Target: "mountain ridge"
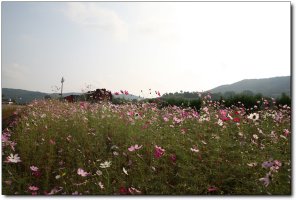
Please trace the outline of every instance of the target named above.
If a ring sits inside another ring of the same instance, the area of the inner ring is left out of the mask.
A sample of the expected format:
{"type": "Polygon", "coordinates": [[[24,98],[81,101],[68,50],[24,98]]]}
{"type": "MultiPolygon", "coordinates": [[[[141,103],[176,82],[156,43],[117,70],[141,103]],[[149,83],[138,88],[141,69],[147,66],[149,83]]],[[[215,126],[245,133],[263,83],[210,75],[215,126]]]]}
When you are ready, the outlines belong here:
{"type": "Polygon", "coordinates": [[[265,96],[276,97],[280,96],[283,92],[290,96],[291,81],[291,77],[289,76],[278,76],[276,77],[267,78],[255,79],[244,79],[240,81],[230,84],[221,85],[212,89],[208,90],[208,92],[215,93],[220,93],[231,92],[240,93],[244,91],[248,90],[254,93],[260,93],[265,96]]]}

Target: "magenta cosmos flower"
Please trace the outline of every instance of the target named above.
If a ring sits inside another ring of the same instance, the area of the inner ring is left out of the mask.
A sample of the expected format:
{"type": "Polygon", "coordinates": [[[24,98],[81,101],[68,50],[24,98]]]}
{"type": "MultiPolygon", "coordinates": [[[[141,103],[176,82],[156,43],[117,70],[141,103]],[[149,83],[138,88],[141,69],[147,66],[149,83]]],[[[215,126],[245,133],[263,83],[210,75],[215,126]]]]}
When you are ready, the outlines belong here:
{"type": "Polygon", "coordinates": [[[165,150],[160,147],[156,145],[155,146],[154,157],[157,158],[159,158],[163,156],[165,151],[165,150]]]}

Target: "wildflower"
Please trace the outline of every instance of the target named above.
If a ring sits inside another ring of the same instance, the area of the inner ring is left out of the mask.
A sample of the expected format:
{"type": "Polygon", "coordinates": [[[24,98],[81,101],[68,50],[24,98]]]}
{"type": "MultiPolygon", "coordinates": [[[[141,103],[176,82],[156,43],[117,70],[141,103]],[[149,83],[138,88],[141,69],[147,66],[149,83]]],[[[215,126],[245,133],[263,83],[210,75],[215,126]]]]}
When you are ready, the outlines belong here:
{"type": "Polygon", "coordinates": [[[113,154],[114,156],[118,156],[120,154],[118,152],[114,151],[113,154]]]}
{"type": "Polygon", "coordinates": [[[11,155],[6,158],[8,160],[5,162],[12,163],[16,163],[21,162],[20,157],[18,157],[18,154],[12,155],[14,154],[9,154],[11,155]]]}
{"type": "Polygon", "coordinates": [[[29,186],[29,190],[32,191],[38,191],[40,189],[36,186],[29,186]]]}
{"type": "Polygon", "coordinates": [[[220,118],[217,123],[218,123],[219,126],[223,126],[223,122],[220,118]]]}
{"type": "Polygon", "coordinates": [[[118,149],[118,146],[114,145],[112,146],[111,147],[112,151],[114,149],[118,149]]]}
{"type": "Polygon", "coordinates": [[[30,169],[35,172],[38,171],[38,167],[32,166],[30,166],[30,169]]]}
{"type": "Polygon", "coordinates": [[[281,167],[282,165],[282,163],[280,161],[276,160],[273,161],[275,166],[281,167]]]}
{"type": "Polygon", "coordinates": [[[135,119],[138,119],[140,117],[139,113],[135,113],[134,115],[135,119]]]}
{"type": "Polygon", "coordinates": [[[134,194],[141,194],[141,191],[140,191],[135,188],[132,187],[128,188],[129,193],[134,194]]]}
{"type": "Polygon", "coordinates": [[[63,187],[55,188],[57,187],[53,188],[50,192],[51,193],[47,193],[47,195],[53,195],[63,190],[63,187]]]}
{"type": "Polygon", "coordinates": [[[272,167],[274,163],[272,162],[274,161],[266,161],[262,163],[262,167],[264,168],[268,168],[272,167]]]}
{"type": "Polygon", "coordinates": [[[255,134],[253,134],[253,138],[257,140],[259,137],[255,134]]]}
{"type": "Polygon", "coordinates": [[[62,176],[58,175],[54,178],[58,179],[61,178],[61,177],[62,176]]]}
{"type": "Polygon", "coordinates": [[[218,190],[219,189],[214,186],[210,186],[208,189],[208,192],[213,192],[218,190]]]}
{"type": "Polygon", "coordinates": [[[288,129],[284,129],[284,136],[287,137],[289,137],[287,136],[291,133],[290,132],[288,129]]]}
{"type": "Polygon", "coordinates": [[[197,153],[199,152],[199,149],[194,148],[190,148],[191,151],[197,153]]]}
{"type": "Polygon", "coordinates": [[[40,177],[41,176],[41,172],[39,171],[34,171],[33,170],[32,175],[36,177],[40,177]]]}
{"type": "Polygon", "coordinates": [[[128,192],[128,190],[124,187],[120,187],[119,192],[121,194],[127,194],[128,192]]]}
{"type": "Polygon", "coordinates": [[[123,166],[123,172],[127,175],[128,175],[127,171],[123,166]]]}
{"type": "Polygon", "coordinates": [[[118,95],[119,95],[119,92],[116,92],[113,94],[118,95]]]}
{"type": "Polygon", "coordinates": [[[236,122],[240,122],[240,118],[235,117],[234,119],[233,117],[233,121],[236,122]]]}
{"type": "Polygon", "coordinates": [[[154,157],[157,158],[159,158],[163,156],[165,151],[165,150],[160,147],[156,145],[155,146],[154,157]]]}
{"type": "Polygon", "coordinates": [[[270,184],[271,180],[271,174],[269,171],[269,174],[268,172],[264,178],[261,178],[258,180],[264,183],[262,184],[266,187],[270,184]]]}
{"type": "Polygon", "coordinates": [[[183,120],[176,118],[178,117],[174,117],[173,120],[174,122],[178,124],[179,123],[183,120]]]}
{"type": "Polygon", "coordinates": [[[163,119],[166,123],[167,122],[170,120],[166,117],[163,117],[163,119]]]}
{"type": "Polygon", "coordinates": [[[89,175],[90,174],[86,172],[82,169],[80,167],[77,171],[77,174],[83,177],[85,177],[89,175]]]}
{"type": "Polygon", "coordinates": [[[105,162],[100,164],[100,167],[103,168],[109,168],[111,165],[111,161],[105,161],[105,162]]]}
{"type": "Polygon", "coordinates": [[[201,142],[205,145],[208,144],[206,142],[202,140],[201,142]]]}
{"type": "Polygon", "coordinates": [[[255,162],[251,163],[246,164],[250,167],[254,167],[257,166],[257,163],[255,162]]]}
{"type": "Polygon", "coordinates": [[[170,156],[170,160],[174,163],[176,162],[176,154],[171,154],[170,156]]]}
{"type": "Polygon", "coordinates": [[[259,118],[259,114],[257,113],[253,113],[251,114],[246,118],[253,120],[253,122],[257,121],[259,118]]]}
{"type": "Polygon", "coordinates": [[[104,189],[104,184],[103,186],[102,182],[99,182],[99,187],[102,189],[104,189]]]}
{"type": "Polygon", "coordinates": [[[280,135],[280,137],[286,140],[288,139],[283,135],[280,135]]]}
{"type": "Polygon", "coordinates": [[[101,170],[97,170],[96,173],[99,177],[100,176],[102,175],[102,171],[101,170]]]}
{"type": "Polygon", "coordinates": [[[137,143],[136,145],[129,147],[128,150],[131,151],[131,152],[142,148],[142,145],[140,146],[139,147],[137,143]]]}

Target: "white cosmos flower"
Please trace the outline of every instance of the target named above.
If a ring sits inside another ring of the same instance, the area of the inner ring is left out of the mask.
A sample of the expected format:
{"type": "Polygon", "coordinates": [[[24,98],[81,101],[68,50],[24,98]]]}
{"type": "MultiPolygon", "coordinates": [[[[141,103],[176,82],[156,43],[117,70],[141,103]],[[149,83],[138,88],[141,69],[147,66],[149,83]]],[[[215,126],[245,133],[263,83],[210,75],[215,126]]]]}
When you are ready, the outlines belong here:
{"type": "Polygon", "coordinates": [[[253,134],[253,138],[257,140],[259,137],[255,134],[253,134]]]}
{"type": "Polygon", "coordinates": [[[128,175],[127,171],[123,166],[123,172],[127,175],[128,175]]]}
{"type": "Polygon", "coordinates": [[[101,170],[97,170],[96,173],[99,177],[100,176],[102,175],[102,171],[101,170]]]}
{"type": "Polygon", "coordinates": [[[111,165],[111,161],[105,161],[105,162],[100,164],[100,167],[103,168],[109,168],[111,165]]]}
{"type": "Polygon", "coordinates": [[[255,162],[251,163],[246,164],[250,167],[254,167],[257,166],[257,163],[255,162]]]}
{"type": "Polygon", "coordinates": [[[104,184],[103,186],[102,182],[99,182],[99,187],[102,189],[104,189],[104,184]]]}
{"type": "Polygon", "coordinates": [[[223,126],[223,122],[220,118],[218,121],[218,125],[221,126],[223,126]]]}
{"type": "Polygon", "coordinates": [[[257,113],[253,113],[251,114],[246,118],[253,120],[254,122],[258,120],[259,118],[259,114],[257,113]]]}
{"type": "Polygon", "coordinates": [[[190,150],[193,152],[197,152],[195,153],[199,152],[199,150],[194,148],[190,148],[190,150]]]}
{"type": "Polygon", "coordinates": [[[20,157],[19,158],[18,154],[12,155],[14,154],[9,154],[11,155],[7,157],[7,161],[6,162],[12,163],[16,163],[21,162],[20,157]]]}

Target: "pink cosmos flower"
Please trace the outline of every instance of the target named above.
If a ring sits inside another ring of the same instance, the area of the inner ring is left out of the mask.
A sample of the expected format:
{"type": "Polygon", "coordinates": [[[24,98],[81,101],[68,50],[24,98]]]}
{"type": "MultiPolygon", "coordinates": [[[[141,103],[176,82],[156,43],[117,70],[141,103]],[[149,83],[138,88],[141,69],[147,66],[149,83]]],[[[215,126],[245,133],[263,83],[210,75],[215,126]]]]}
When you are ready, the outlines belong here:
{"type": "Polygon", "coordinates": [[[124,93],[126,95],[130,94],[128,92],[128,91],[125,90],[124,93]]]}
{"type": "Polygon", "coordinates": [[[170,120],[166,117],[163,117],[163,119],[166,123],[167,122],[170,120]]]}
{"type": "Polygon", "coordinates": [[[113,94],[118,95],[119,95],[119,92],[116,92],[113,94]]]}
{"type": "Polygon", "coordinates": [[[163,156],[165,151],[165,150],[160,147],[156,145],[155,146],[154,157],[157,158],[159,158],[163,156]]]}
{"type": "Polygon", "coordinates": [[[285,137],[289,137],[287,136],[291,133],[290,132],[288,129],[284,129],[284,133],[285,137]]]}
{"type": "Polygon", "coordinates": [[[39,170],[38,167],[34,166],[30,166],[30,169],[35,172],[39,170]]]}
{"type": "Polygon", "coordinates": [[[82,169],[80,167],[77,171],[77,174],[83,177],[87,176],[90,174],[86,172],[82,169]]]}
{"type": "Polygon", "coordinates": [[[183,120],[176,118],[178,117],[174,117],[173,120],[174,122],[178,124],[179,123],[183,120]]]}
{"type": "Polygon", "coordinates": [[[40,189],[36,186],[29,186],[29,190],[32,191],[38,191],[40,189]]]}
{"type": "Polygon", "coordinates": [[[131,152],[142,148],[142,145],[140,146],[139,147],[137,143],[136,145],[129,147],[128,150],[131,151],[131,152]]]}

